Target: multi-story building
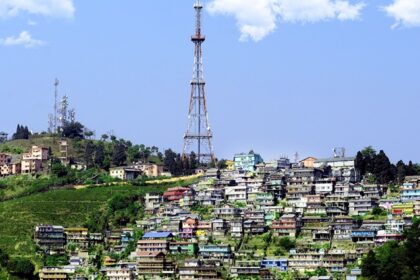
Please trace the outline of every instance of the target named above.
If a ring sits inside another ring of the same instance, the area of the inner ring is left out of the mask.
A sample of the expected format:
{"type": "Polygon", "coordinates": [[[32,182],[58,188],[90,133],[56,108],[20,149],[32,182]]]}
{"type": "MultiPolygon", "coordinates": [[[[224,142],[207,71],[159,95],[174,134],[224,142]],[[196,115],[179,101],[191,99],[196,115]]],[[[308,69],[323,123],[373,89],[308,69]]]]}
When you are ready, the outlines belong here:
{"type": "Polygon", "coordinates": [[[191,256],[197,255],[196,254],[198,250],[198,246],[197,242],[189,242],[175,241],[171,241],[169,245],[169,249],[172,255],[173,254],[177,254],[179,253],[191,256]]]}
{"type": "Polygon", "coordinates": [[[61,279],[65,280],[67,279],[71,279],[71,276],[74,275],[75,271],[75,267],[69,266],[65,267],[44,267],[40,269],[39,274],[39,279],[42,280],[54,280],[61,279]]]}
{"type": "Polygon", "coordinates": [[[235,277],[258,277],[260,274],[260,269],[261,269],[260,265],[261,261],[259,260],[248,260],[244,261],[236,261],[234,265],[231,267],[230,272],[230,276],[235,277]]]}
{"type": "Polygon", "coordinates": [[[334,193],[335,189],[336,182],[336,178],[335,177],[331,177],[329,178],[325,178],[317,179],[315,182],[315,193],[318,194],[330,194],[334,193]]]}
{"type": "Polygon", "coordinates": [[[146,193],[144,200],[145,200],[145,211],[149,213],[153,213],[160,207],[163,200],[162,196],[160,194],[146,193]]]}
{"type": "Polygon", "coordinates": [[[378,202],[376,198],[370,197],[361,197],[357,198],[354,198],[349,200],[349,214],[352,215],[364,215],[370,212],[374,207],[378,205],[378,202]]]}
{"type": "Polygon", "coordinates": [[[32,146],[30,153],[32,158],[34,159],[38,159],[42,161],[45,161],[49,159],[49,149],[44,147],[34,146],[32,146]]]}
{"type": "Polygon", "coordinates": [[[415,200],[413,209],[413,213],[416,217],[420,217],[420,201],[416,201],[415,200]]]}
{"type": "Polygon", "coordinates": [[[308,157],[304,159],[299,162],[300,165],[306,168],[314,168],[315,161],[318,160],[314,157],[308,157]]]}
{"type": "Polygon", "coordinates": [[[322,267],[322,262],[323,254],[318,252],[291,252],[291,253],[288,260],[288,268],[300,271],[307,271],[314,270],[320,267],[322,267]]]}
{"type": "Polygon", "coordinates": [[[261,207],[266,206],[274,206],[275,204],[275,199],[273,195],[274,194],[268,193],[259,193],[257,195],[255,203],[256,205],[261,207]]]}
{"type": "Polygon", "coordinates": [[[198,219],[189,217],[182,222],[182,226],[180,232],[180,237],[185,239],[189,239],[194,237],[197,230],[198,223],[198,219]]]}
{"type": "Polygon", "coordinates": [[[360,173],[355,167],[355,157],[333,157],[331,158],[321,159],[317,159],[314,163],[314,168],[322,168],[331,167],[332,174],[331,175],[335,177],[340,181],[353,182],[358,182],[360,179],[360,173]]]}
{"type": "Polygon", "coordinates": [[[242,210],[239,208],[233,207],[229,205],[225,205],[221,207],[219,207],[214,209],[214,215],[219,218],[226,219],[231,219],[236,218],[241,216],[242,210]]]}
{"type": "Polygon", "coordinates": [[[105,268],[102,270],[108,280],[134,280],[135,278],[134,271],[135,270],[127,266],[117,266],[115,267],[109,267],[105,268]]]}
{"type": "Polygon", "coordinates": [[[7,165],[9,165],[11,163],[12,157],[10,155],[2,153],[0,153],[0,166],[7,165]]]}
{"type": "Polygon", "coordinates": [[[420,176],[411,176],[409,180],[411,180],[406,182],[400,187],[400,197],[402,202],[407,202],[420,200],[420,186],[418,182],[420,181],[420,176]]]}
{"type": "Polygon", "coordinates": [[[278,236],[285,236],[296,237],[298,232],[299,232],[302,224],[301,225],[301,220],[297,215],[293,214],[285,214],[279,219],[281,220],[274,221],[272,222],[271,229],[272,229],[274,234],[278,236]]]}
{"type": "Polygon", "coordinates": [[[199,256],[205,259],[218,259],[226,261],[227,260],[231,259],[232,255],[232,253],[230,245],[220,244],[221,245],[211,244],[206,244],[208,245],[202,244],[204,245],[199,245],[199,256]]]}
{"type": "Polygon", "coordinates": [[[172,261],[168,260],[163,252],[159,251],[150,252],[146,251],[142,251],[137,253],[136,257],[137,261],[137,273],[139,276],[150,277],[170,277],[174,275],[175,271],[175,267],[172,261]]]}
{"type": "Polygon", "coordinates": [[[46,225],[39,225],[35,227],[34,239],[38,246],[49,253],[57,252],[61,252],[64,250],[66,243],[66,238],[65,234],[64,227],[60,226],[46,225]]]}
{"type": "Polygon", "coordinates": [[[114,178],[117,178],[123,180],[133,180],[137,178],[141,173],[142,172],[138,169],[130,167],[113,167],[115,168],[110,168],[110,176],[114,178]]]}
{"type": "Polygon", "coordinates": [[[145,164],[141,163],[137,163],[129,166],[131,167],[129,168],[137,169],[141,171],[142,173],[148,177],[157,177],[162,176],[163,172],[163,166],[155,164],[149,164],[151,163],[145,164]]]}
{"type": "Polygon", "coordinates": [[[338,216],[347,215],[349,210],[349,208],[348,197],[343,196],[334,194],[335,195],[329,195],[325,198],[324,202],[326,207],[326,211],[328,216],[338,216]]]}
{"type": "Polygon", "coordinates": [[[87,249],[89,246],[89,236],[88,229],[86,228],[65,228],[64,231],[66,235],[66,240],[68,244],[74,244],[78,246],[82,249],[87,249]]]}
{"type": "Polygon", "coordinates": [[[168,190],[164,192],[163,197],[165,201],[174,202],[178,202],[186,196],[190,190],[190,188],[182,187],[172,187],[174,188],[169,188],[168,190]]]}
{"type": "Polygon", "coordinates": [[[211,221],[212,227],[211,233],[215,236],[225,236],[228,230],[228,223],[223,219],[215,219],[211,221]]]}
{"type": "Polygon", "coordinates": [[[24,154],[22,158],[21,165],[21,172],[27,174],[36,173],[42,170],[42,161],[39,159],[32,158],[29,154],[24,154]]]}
{"type": "Polygon", "coordinates": [[[247,201],[248,196],[246,195],[248,194],[247,191],[248,189],[246,185],[238,185],[234,186],[229,186],[225,188],[225,196],[228,202],[242,202],[246,203],[247,201]]]}
{"type": "Polygon", "coordinates": [[[142,239],[137,242],[137,251],[140,252],[153,252],[153,253],[157,252],[161,252],[165,253],[168,252],[169,248],[169,241],[165,240],[156,240],[142,239]]]}
{"type": "Polygon", "coordinates": [[[325,216],[304,216],[306,217],[302,217],[302,223],[301,232],[302,236],[311,238],[314,241],[329,241],[331,238],[331,232],[329,226],[330,218],[325,216]]]}
{"type": "Polygon", "coordinates": [[[239,171],[246,171],[251,172],[255,170],[256,165],[263,162],[263,160],[261,156],[251,151],[251,152],[247,154],[243,153],[234,155],[234,159],[235,169],[239,171]]]}
{"type": "Polygon", "coordinates": [[[203,279],[220,279],[220,276],[218,271],[215,265],[208,265],[201,261],[202,260],[193,259],[191,260],[186,260],[179,268],[179,276],[180,280],[203,279]]]}
{"type": "Polygon", "coordinates": [[[351,240],[351,236],[353,228],[353,220],[351,217],[347,216],[337,216],[335,217],[334,217],[332,222],[331,224],[333,235],[333,239],[338,240],[351,240]]]}
{"type": "Polygon", "coordinates": [[[244,232],[244,226],[243,219],[241,218],[238,218],[231,220],[229,224],[230,232],[230,236],[234,238],[240,238],[243,236],[244,232]]]}
{"type": "Polygon", "coordinates": [[[281,271],[287,271],[288,267],[288,260],[286,259],[282,259],[268,258],[261,261],[261,268],[271,269],[275,269],[281,271]]]}
{"type": "Polygon", "coordinates": [[[404,203],[396,204],[392,205],[391,209],[391,213],[394,215],[406,216],[410,216],[412,217],[414,213],[414,203],[412,202],[406,202],[408,203],[404,203]]]}

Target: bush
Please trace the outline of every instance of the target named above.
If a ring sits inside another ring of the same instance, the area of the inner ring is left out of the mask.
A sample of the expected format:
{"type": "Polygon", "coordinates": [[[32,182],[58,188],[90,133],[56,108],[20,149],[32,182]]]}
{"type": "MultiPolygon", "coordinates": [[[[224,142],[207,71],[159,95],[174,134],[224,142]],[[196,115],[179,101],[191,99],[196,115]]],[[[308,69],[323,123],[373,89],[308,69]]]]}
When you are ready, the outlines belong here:
{"type": "Polygon", "coordinates": [[[382,216],[387,214],[387,212],[380,207],[376,206],[372,209],[372,214],[376,216],[382,216]]]}
{"type": "Polygon", "coordinates": [[[285,249],[286,251],[290,251],[292,249],[296,247],[296,242],[288,237],[284,237],[279,240],[279,245],[285,249]]]}
{"type": "Polygon", "coordinates": [[[14,259],[8,262],[7,268],[9,272],[13,275],[17,276],[22,279],[35,279],[34,275],[35,267],[33,263],[30,260],[22,258],[18,258],[20,259],[14,259]]]}

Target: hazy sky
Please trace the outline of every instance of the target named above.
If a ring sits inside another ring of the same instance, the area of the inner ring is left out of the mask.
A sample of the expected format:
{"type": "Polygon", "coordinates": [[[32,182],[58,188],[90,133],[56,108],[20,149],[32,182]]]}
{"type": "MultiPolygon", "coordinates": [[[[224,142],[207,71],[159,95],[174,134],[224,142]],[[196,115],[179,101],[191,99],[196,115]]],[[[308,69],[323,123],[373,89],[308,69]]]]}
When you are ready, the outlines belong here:
{"type": "MultiPolygon", "coordinates": [[[[350,155],[368,145],[385,150],[393,160],[404,159],[420,162],[420,125],[419,121],[420,91],[420,0],[373,0],[351,1],[317,0],[209,0],[203,16],[203,32],[208,39],[203,46],[209,115],[214,135],[214,146],[218,157],[231,158],[234,153],[253,149],[268,160],[281,155],[292,156],[297,150],[302,158],[310,155],[321,157],[332,155],[332,147],[345,147],[350,155]]],[[[67,93],[80,121],[99,135],[111,130],[118,136],[132,141],[181,151],[183,135],[186,129],[190,80],[192,76],[193,46],[189,39],[194,29],[193,0],[130,0],[122,1],[100,0],[0,0],[0,102],[2,115],[0,129],[12,133],[19,122],[36,131],[46,130],[48,116],[53,106],[53,81],[57,76],[61,80],[60,93],[67,93]]]]}

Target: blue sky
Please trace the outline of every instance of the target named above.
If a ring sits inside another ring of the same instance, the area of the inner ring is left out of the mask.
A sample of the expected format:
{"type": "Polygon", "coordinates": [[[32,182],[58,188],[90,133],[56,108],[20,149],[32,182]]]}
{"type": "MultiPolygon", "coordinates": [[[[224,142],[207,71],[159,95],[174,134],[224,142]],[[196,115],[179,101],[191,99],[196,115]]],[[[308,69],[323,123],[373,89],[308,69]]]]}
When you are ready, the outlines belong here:
{"type": "MultiPolygon", "coordinates": [[[[420,0],[341,1],[323,0],[272,0],[209,0],[203,16],[203,33],[208,37],[203,47],[210,122],[213,130],[215,151],[218,157],[231,158],[234,153],[254,149],[268,160],[285,154],[292,158],[296,151],[303,157],[311,155],[320,157],[329,156],[333,147],[345,147],[350,155],[368,145],[385,150],[392,160],[405,159],[420,162],[418,108],[420,101],[419,63],[420,59],[420,0]]],[[[67,93],[80,121],[99,135],[111,130],[118,136],[142,143],[181,151],[183,135],[186,129],[190,80],[192,76],[193,46],[189,39],[194,29],[193,0],[129,0],[125,1],[83,0],[6,0],[0,2],[0,77],[0,102],[3,113],[0,129],[12,133],[18,122],[36,131],[47,130],[47,118],[53,107],[53,81],[56,76],[61,80],[60,93],[67,93]]]]}

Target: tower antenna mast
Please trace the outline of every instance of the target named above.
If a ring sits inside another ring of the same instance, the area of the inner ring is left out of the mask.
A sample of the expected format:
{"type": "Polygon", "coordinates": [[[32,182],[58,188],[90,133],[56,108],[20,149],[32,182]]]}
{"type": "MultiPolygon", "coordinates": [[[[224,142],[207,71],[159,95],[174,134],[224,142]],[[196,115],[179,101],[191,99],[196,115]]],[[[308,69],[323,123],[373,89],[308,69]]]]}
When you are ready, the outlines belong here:
{"type": "Polygon", "coordinates": [[[213,135],[209,124],[205,91],[205,85],[203,69],[202,52],[202,45],[205,39],[201,32],[201,14],[203,7],[200,0],[196,0],[194,7],[196,12],[195,25],[195,33],[191,38],[192,43],[193,41],[195,47],[194,56],[194,61],[193,78],[191,82],[191,93],[188,118],[188,127],[184,137],[184,141],[183,156],[188,156],[188,153],[194,151],[200,164],[214,162],[215,158],[212,143],[213,135]],[[192,147],[192,146],[196,146],[196,150],[192,147]]]}
{"type": "Polygon", "coordinates": [[[57,121],[58,103],[58,90],[59,80],[56,78],[54,82],[55,89],[54,96],[54,108],[53,125],[53,132],[56,133],[57,133],[57,121]]]}

